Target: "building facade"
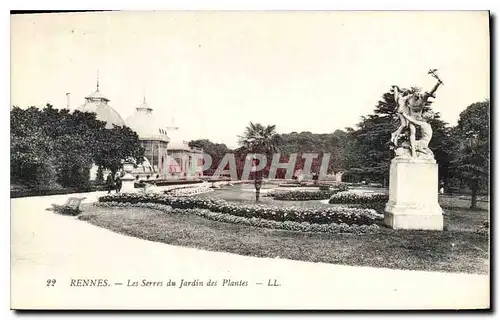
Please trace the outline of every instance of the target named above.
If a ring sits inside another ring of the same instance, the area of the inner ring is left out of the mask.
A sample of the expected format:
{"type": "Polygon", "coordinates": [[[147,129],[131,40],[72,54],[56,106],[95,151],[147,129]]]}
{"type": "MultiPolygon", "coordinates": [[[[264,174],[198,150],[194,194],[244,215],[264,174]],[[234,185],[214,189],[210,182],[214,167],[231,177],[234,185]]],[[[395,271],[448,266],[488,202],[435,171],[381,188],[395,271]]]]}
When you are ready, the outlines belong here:
{"type": "MultiPolygon", "coordinates": [[[[144,97],[142,102],[130,116],[124,121],[118,112],[109,105],[110,100],[101,93],[98,79],[96,91],[85,97],[85,103],[76,109],[80,111],[96,113],[96,119],[106,122],[106,128],[111,128],[115,125],[120,126],[127,126],[137,133],[144,150],[144,158],[141,162],[136,164],[136,169],[131,173],[138,179],[193,179],[203,176],[203,150],[189,147],[188,142],[183,139],[179,127],[173,125],[169,126],[164,126],[162,121],[153,115],[153,109],[149,105],[144,97]]],[[[91,170],[91,180],[96,180],[98,167],[94,165],[91,170]]],[[[104,175],[108,174],[107,170],[104,175]]]]}
{"type": "Polygon", "coordinates": [[[105,121],[107,129],[113,128],[113,125],[122,126],[126,125],[124,121],[118,112],[109,105],[110,100],[101,93],[99,89],[99,80],[97,80],[97,86],[96,91],[89,95],[85,97],[85,103],[78,108],[79,111],[84,112],[91,112],[96,113],[96,118],[101,121],[105,121]]]}
{"type": "Polygon", "coordinates": [[[126,125],[137,133],[144,149],[144,162],[138,165],[132,174],[139,179],[191,179],[202,176],[202,161],[197,160],[202,156],[202,150],[193,149],[188,146],[188,143],[179,137],[179,127],[166,127],[162,126],[161,122],[153,113],[153,109],[149,106],[144,98],[142,103],[130,117],[126,121],[126,125]]]}
{"type": "MultiPolygon", "coordinates": [[[[102,121],[106,122],[105,128],[110,129],[115,125],[120,126],[124,126],[125,122],[117,111],[109,105],[110,100],[100,92],[99,84],[99,80],[97,78],[97,84],[96,91],[85,97],[85,103],[76,109],[82,112],[88,112],[96,114],[96,119],[102,121]]],[[[98,168],[94,163],[90,170],[90,180],[96,180],[97,176],[98,168]]],[[[110,172],[106,170],[103,173],[105,179],[108,173],[110,172]]]]}
{"type": "Polygon", "coordinates": [[[181,178],[189,179],[198,178],[203,176],[203,150],[196,148],[189,147],[187,140],[186,142],[182,137],[181,129],[173,124],[167,128],[167,132],[170,138],[170,140],[167,151],[161,158],[168,160],[164,162],[163,170],[166,174],[168,178],[181,178]]]}

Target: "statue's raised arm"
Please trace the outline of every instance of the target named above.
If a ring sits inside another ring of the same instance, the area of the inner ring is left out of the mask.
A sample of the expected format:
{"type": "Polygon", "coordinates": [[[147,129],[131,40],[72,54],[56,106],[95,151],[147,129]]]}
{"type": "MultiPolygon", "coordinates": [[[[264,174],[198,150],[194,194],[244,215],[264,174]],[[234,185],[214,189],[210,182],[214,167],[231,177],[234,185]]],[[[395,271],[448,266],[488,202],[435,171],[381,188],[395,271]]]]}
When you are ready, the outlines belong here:
{"type": "Polygon", "coordinates": [[[432,69],[428,71],[428,74],[430,74],[438,81],[430,92],[425,92],[424,97],[425,97],[425,101],[427,101],[429,97],[435,98],[435,93],[439,87],[440,85],[444,85],[444,84],[437,74],[437,69],[432,69]]]}
{"type": "Polygon", "coordinates": [[[397,105],[397,112],[405,112],[406,102],[408,98],[408,96],[407,91],[405,91],[401,90],[398,86],[394,85],[391,87],[391,91],[392,91],[394,95],[394,99],[397,105]]]}

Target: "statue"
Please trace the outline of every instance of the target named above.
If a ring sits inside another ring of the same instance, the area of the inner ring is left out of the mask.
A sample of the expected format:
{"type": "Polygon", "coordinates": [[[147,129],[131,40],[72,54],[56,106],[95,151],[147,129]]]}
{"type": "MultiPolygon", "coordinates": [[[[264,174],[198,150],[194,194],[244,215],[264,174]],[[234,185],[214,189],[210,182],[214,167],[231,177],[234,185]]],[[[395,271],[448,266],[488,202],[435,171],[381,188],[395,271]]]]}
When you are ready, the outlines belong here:
{"type": "Polygon", "coordinates": [[[417,156],[434,158],[432,151],[427,147],[432,137],[432,127],[426,122],[432,118],[432,113],[426,113],[425,118],[422,113],[430,97],[435,98],[435,93],[440,85],[444,84],[436,74],[437,69],[432,69],[427,72],[439,81],[437,83],[430,92],[420,93],[419,89],[415,88],[407,90],[402,90],[397,86],[392,86],[391,92],[394,93],[394,98],[397,104],[397,108],[400,124],[396,131],[391,134],[391,142],[395,149],[396,156],[400,157],[411,156],[414,160],[417,156]],[[399,141],[402,135],[403,129],[408,129],[410,137],[401,143],[399,141]],[[420,128],[422,134],[422,138],[416,141],[416,127],[420,128]]]}
{"type": "Polygon", "coordinates": [[[424,156],[428,156],[429,158],[433,158],[434,156],[433,152],[429,148],[428,146],[432,137],[433,131],[431,125],[427,122],[432,119],[434,115],[430,112],[426,112],[421,116],[422,120],[417,120],[417,119],[406,114],[401,115],[408,121],[410,126],[419,127],[421,134],[421,138],[417,140],[413,139],[412,145],[410,147],[412,151],[412,154],[424,156]]]}
{"type": "Polygon", "coordinates": [[[397,105],[397,114],[400,120],[400,125],[391,136],[391,143],[394,148],[395,156],[391,161],[389,172],[389,199],[385,206],[384,223],[394,229],[425,230],[443,230],[444,226],[443,211],[439,204],[438,193],[438,165],[429,146],[433,133],[432,127],[429,122],[435,116],[425,108],[429,103],[429,98],[435,98],[434,94],[439,86],[443,84],[436,73],[437,69],[431,69],[428,73],[437,79],[437,83],[430,92],[421,93],[419,89],[413,88],[405,91],[394,85],[392,89],[397,105]]]}

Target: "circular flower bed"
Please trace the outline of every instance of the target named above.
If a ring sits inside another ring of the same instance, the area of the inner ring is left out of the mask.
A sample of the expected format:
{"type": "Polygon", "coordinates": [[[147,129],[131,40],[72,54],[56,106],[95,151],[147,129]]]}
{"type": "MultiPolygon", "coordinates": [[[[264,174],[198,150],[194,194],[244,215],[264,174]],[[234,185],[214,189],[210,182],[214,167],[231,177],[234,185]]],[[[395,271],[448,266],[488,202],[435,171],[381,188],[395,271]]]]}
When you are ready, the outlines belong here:
{"type": "Polygon", "coordinates": [[[94,203],[94,205],[100,207],[140,207],[158,210],[168,213],[189,214],[194,214],[208,219],[227,223],[240,224],[257,227],[285,230],[307,232],[316,232],[337,233],[341,232],[350,233],[367,233],[376,232],[379,228],[376,224],[368,225],[349,225],[345,223],[336,224],[338,223],[321,224],[305,222],[285,221],[281,221],[270,220],[254,217],[247,217],[237,216],[225,213],[211,211],[211,210],[198,208],[194,209],[176,209],[169,205],[154,203],[134,203],[110,201],[94,203]]]}
{"type": "Polygon", "coordinates": [[[329,224],[333,223],[340,224],[344,223],[348,225],[372,225],[378,217],[377,213],[374,209],[341,207],[321,208],[284,207],[271,205],[234,203],[219,199],[195,197],[177,197],[160,194],[113,194],[99,198],[99,202],[147,203],[151,203],[167,205],[179,209],[207,209],[213,212],[248,218],[257,218],[281,222],[292,221],[301,223],[306,222],[320,224],[329,224]]]}

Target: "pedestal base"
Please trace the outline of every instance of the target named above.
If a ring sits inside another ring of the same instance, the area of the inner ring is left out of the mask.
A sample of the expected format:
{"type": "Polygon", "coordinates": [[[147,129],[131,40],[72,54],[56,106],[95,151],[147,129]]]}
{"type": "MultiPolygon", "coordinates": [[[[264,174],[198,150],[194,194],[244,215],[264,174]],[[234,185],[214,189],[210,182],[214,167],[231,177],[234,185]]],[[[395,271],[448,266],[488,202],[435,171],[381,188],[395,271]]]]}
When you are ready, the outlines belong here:
{"type": "Polygon", "coordinates": [[[121,178],[122,182],[122,187],[120,192],[125,193],[135,193],[136,191],[134,186],[135,184],[135,178],[129,174],[126,174],[125,176],[121,178]]]}
{"type": "Polygon", "coordinates": [[[384,217],[384,223],[388,226],[394,229],[426,230],[443,230],[444,223],[443,218],[441,211],[436,210],[437,212],[430,214],[423,214],[423,212],[420,212],[417,214],[409,212],[404,208],[394,208],[387,204],[386,209],[384,217]]]}
{"type": "Polygon", "coordinates": [[[386,206],[384,220],[385,224],[394,229],[437,230],[443,230],[443,221],[442,210],[438,203],[438,167],[434,160],[392,159],[390,170],[389,200],[386,206]]]}

